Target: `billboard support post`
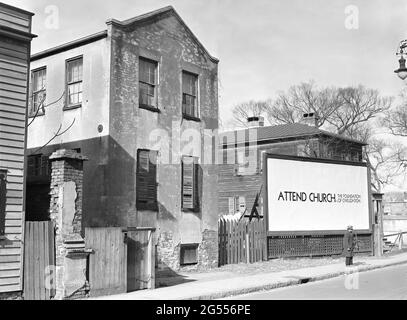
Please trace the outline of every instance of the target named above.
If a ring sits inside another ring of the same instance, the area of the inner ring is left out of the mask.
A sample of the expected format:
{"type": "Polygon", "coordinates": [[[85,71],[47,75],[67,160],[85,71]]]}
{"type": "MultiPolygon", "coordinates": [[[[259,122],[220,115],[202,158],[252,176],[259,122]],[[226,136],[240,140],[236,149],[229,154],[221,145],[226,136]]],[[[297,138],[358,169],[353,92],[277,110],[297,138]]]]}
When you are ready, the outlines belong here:
{"type": "Polygon", "coordinates": [[[383,194],[381,193],[372,193],[373,206],[373,210],[375,218],[374,225],[374,241],[375,245],[374,248],[375,250],[374,255],[379,257],[382,256],[383,252],[383,199],[383,194]]]}
{"type": "Polygon", "coordinates": [[[247,223],[245,230],[245,239],[246,249],[245,247],[246,251],[246,263],[249,264],[250,262],[250,258],[249,254],[250,256],[249,243],[249,233],[248,228],[249,230],[249,226],[247,223]]]}

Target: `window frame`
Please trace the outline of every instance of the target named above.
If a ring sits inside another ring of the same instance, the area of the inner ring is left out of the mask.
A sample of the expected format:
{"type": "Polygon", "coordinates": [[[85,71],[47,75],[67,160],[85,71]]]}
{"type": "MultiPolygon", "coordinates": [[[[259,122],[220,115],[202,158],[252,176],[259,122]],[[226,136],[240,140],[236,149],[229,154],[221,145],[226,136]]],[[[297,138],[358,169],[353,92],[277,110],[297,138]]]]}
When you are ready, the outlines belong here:
{"type": "Polygon", "coordinates": [[[200,212],[199,186],[199,172],[198,168],[199,164],[199,158],[195,156],[186,155],[182,155],[181,158],[181,208],[183,212],[200,212]],[[184,158],[191,158],[192,160],[192,208],[186,207],[184,205],[184,158]]]}
{"type": "Polygon", "coordinates": [[[38,68],[31,70],[31,85],[30,89],[31,89],[30,95],[30,99],[31,103],[30,104],[30,108],[28,113],[28,117],[32,117],[44,115],[45,113],[44,109],[38,111],[35,109],[34,111],[34,96],[37,94],[41,94],[39,93],[44,92],[45,96],[43,103],[45,103],[46,97],[46,90],[47,70],[47,66],[43,66],[38,68]],[[45,73],[44,77],[45,87],[39,90],[34,90],[34,78],[35,80],[34,74],[42,71],[46,72],[45,73]]]}
{"type": "Polygon", "coordinates": [[[198,256],[199,244],[197,243],[187,243],[185,244],[181,243],[180,246],[180,265],[183,266],[194,265],[198,264],[199,257],[198,256]],[[186,261],[186,254],[185,254],[187,250],[193,250],[194,252],[194,261],[186,261]]]}
{"type": "Polygon", "coordinates": [[[65,60],[65,101],[64,105],[63,110],[67,110],[74,109],[82,107],[83,99],[83,69],[84,65],[83,60],[83,55],[81,55],[71,58],[65,60]],[[77,60],[81,60],[82,62],[82,75],[81,80],[70,82],[68,81],[69,73],[69,64],[77,60]],[[77,83],[82,83],[82,87],[80,92],[82,93],[82,99],[80,103],[72,104],[69,103],[69,91],[68,89],[70,85],[79,84],[77,83]]]}
{"type": "Polygon", "coordinates": [[[199,74],[191,72],[186,70],[182,70],[181,75],[181,101],[182,117],[185,119],[189,120],[200,121],[200,106],[199,99],[200,101],[199,90],[199,74]],[[195,96],[190,94],[191,93],[184,93],[184,74],[186,75],[193,76],[195,79],[195,96]],[[190,114],[185,112],[184,101],[184,95],[190,96],[195,98],[194,113],[195,114],[190,114]]]}
{"type": "Polygon", "coordinates": [[[138,77],[138,92],[139,100],[138,98],[139,108],[140,108],[148,110],[155,112],[160,112],[160,110],[158,104],[158,97],[159,75],[159,62],[156,60],[151,59],[143,56],[139,56],[138,77]],[[143,60],[150,63],[154,64],[155,67],[154,72],[154,83],[152,83],[141,80],[141,69],[140,65],[143,60]],[[153,86],[154,90],[154,94],[155,106],[141,103],[140,101],[141,97],[140,90],[141,92],[141,83],[146,85],[149,86],[153,86]]]}
{"type": "MultiPolygon", "coordinates": [[[[150,153],[155,152],[156,161],[158,161],[158,151],[149,149],[139,148],[141,149],[137,149],[137,153],[136,176],[136,206],[137,210],[149,210],[158,211],[158,191],[157,172],[158,174],[157,166],[157,162],[155,165],[155,175],[154,179],[155,197],[152,202],[148,203],[149,199],[141,199],[141,195],[138,190],[139,190],[139,185],[140,173],[140,154],[143,152],[148,152],[149,158],[150,159],[150,153]]],[[[150,160],[147,162],[149,167],[147,172],[150,172],[150,160]]]]}

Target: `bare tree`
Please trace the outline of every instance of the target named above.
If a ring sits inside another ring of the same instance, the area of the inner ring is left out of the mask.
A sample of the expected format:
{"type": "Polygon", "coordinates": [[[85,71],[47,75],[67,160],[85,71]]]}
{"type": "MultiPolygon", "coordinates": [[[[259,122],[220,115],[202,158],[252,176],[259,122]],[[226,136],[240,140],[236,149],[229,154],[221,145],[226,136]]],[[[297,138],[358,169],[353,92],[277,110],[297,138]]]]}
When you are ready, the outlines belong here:
{"type": "Polygon", "coordinates": [[[260,101],[251,100],[235,105],[232,110],[233,114],[233,124],[239,127],[247,127],[248,125],[247,121],[248,117],[259,116],[265,115],[267,109],[269,105],[269,101],[260,101]]]}
{"type": "MultiPolygon", "coordinates": [[[[332,87],[318,88],[313,81],[291,86],[286,92],[279,92],[275,99],[267,101],[261,111],[267,113],[268,121],[272,124],[283,124],[300,122],[304,113],[312,112],[318,114],[317,126],[331,132],[364,142],[368,144],[363,153],[364,158],[370,168],[372,176],[372,187],[379,192],[384,184],[393,183],[396,176],[400,175],[405,170],[404,161],[405,149],[399,145],[395,145],[374,136],[373,124],[379,116],[389,111],[393,101],[393,97],[382,97],[377,90],[366,88],[361,85],[354,87],[346,87],[342,88],[332,87]]],[[[252,113],[251,108],[247,108],[243,105],[234,111],[235,121],[245,121],[248,115],[252,113]]],[[[406,106],[403,116],[399,116],[400,127],[404,128],[404,132],[407,137],[407,110],[406,106]]],[[[317,152],[306,143],[305,150],[312,156],[316,156],[317,152]]],[[[337,144],[337,140],[333,138],[331,144],[337,144]]],[[[331,145],[332,150],[337,146],[331,145]]]]}
{"type": "Polygon", "coordinates": [[[407,137],[407,89],[406,89],[400,93],[400,103],[394,108],[390,109],[385,112],[385,116],[382,118],[381,122],[384,127],[388,129],[390,133],[396,136],[407,137]]]}
{"type": "Polygon", "coordinates": [[[317,125],[319,127],[323,126],[327,119],[330,118],[333,112],[340,107],[340,101],[338,93],[334,88],[327,88],[321,89],[317,88],[313,80],[302,84],[292,86],[285,92],[279,92],[276,99],[273,100],[268,106],[267,110],[268,119],[271,124],[282,124],[299,122],[305,113],[317,113],[319,117],[317,125]]]}
{"type": "Polygon", "coordinates": [[[366,158],[367,163],[371,170],[371,184],[375,191],[380,192],[383,186],[395,183],[398,177],[405,172],[407,164],[406,153],[407,155],[406,149],[403,145],[396,143],[390,143],[383,140],[372,138],[365,150],[368,156],[366,158]]]}
{"type": "Polygon", "coordinates": [[[277,97],[269,106],[267,113],[269,122],[273,124],[279,124],[299,122],[304,114],[312,112],[318,114],[319,118],[317,124],[318,127],[324,127],[333,132],[346,135],[352,137],[355,128],[366,123],[380,114],[386,111],[391,107],[392,101],[392,97],[380,97],[378,90],[368,89],[363,86],[340,88],[331,87],[327,88],[317,88],[313,81],[292,86],[285,92],[280,92],[277,97]]]}
{"type": "MultiPolygon", "coordinates": [[[[40,113],[40,111],[45,114],[45,109],[56,105],[61,101],[63,101],[63,100],[65,96],[65,91],[64,91],[61,96],[57,99],[47,104],[45,103],[46,97],[46,93],[42,94],[41,98],[35,111],[32,115],[31,119],[27,126],[28,127],[33,123],[40,113]]],[[[46,146],[50,144],[53,140],[62,135],[71,129],[74,124],[76,119],[74,118],[70,125],[65,128],[67,129],[62,130],[62,124],[60,124],[58,129],[54,132],[51,138],[43,145],[35,150],[34,153],[38,152],[46,146]]],[[[33,101],[31,101],[32,105],[33,101]]]]}

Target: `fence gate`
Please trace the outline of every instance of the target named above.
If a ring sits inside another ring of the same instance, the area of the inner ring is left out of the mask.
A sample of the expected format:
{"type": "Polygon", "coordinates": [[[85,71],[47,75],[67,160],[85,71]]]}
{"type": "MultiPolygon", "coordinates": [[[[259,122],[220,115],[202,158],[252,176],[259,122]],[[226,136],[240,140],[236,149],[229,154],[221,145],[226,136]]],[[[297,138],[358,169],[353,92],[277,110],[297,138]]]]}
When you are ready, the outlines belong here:
{"type": "Polygon", "coordinates": [[[24,261],[24,300],[50,300],[55,294],[54,285],[52,277],[55,273],[55,232],[54,223],[51,221],[29,221],[25,223],[24,261]]]}
{"type": "Polygon", "coordinates": [[[218,222],[219,242],[219,267],[226,264],[247,263],[252,263],[260,261],[267,260],[267,239],[264,219],[248,221],[244,220],[239,221],[220,218],[218,222]]]}
{"type": "Polygon", "coordinates": [[[94,250],[89,257],[89,274],[90,296],[96,296],[123,293],[126,292],[126,286],[127,270],[126,266],[127,258],[127,248],[123,231],[121,227],[106,227],[102,228],[85,228],[85,240],[86,248],[94,250]]]}

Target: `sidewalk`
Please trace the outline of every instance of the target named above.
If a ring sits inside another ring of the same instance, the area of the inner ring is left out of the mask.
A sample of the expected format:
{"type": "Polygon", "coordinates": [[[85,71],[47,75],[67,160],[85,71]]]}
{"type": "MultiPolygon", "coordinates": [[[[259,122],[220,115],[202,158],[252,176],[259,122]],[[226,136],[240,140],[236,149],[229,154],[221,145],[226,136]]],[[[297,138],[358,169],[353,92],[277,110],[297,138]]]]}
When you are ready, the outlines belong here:
{"type": "MultiPolygon", "coordinates": [[[[407,252],[397,254],[393,254],[388,256],[378,257],[363,256],[354,258],[354,266],[350,267],[345,267],[343,259],[338,259],[340,262],[327,265],[317,266],[292,270],[252,274],[247,275],[231,271],[217,271],[201,273],[180,273],[183,283],[151,290],[143,290],[117,295],[98,297],[93,299],[124,300],[146,300],[150,299],[163,300],[206,299],[214,299],[271,289],[314,281],[326,279],[357,271],[361,272],[401,264],[407,263],[407,252]]],[[[168,278],[167,285],[171,285],[171,279],[168,278]]]]}

